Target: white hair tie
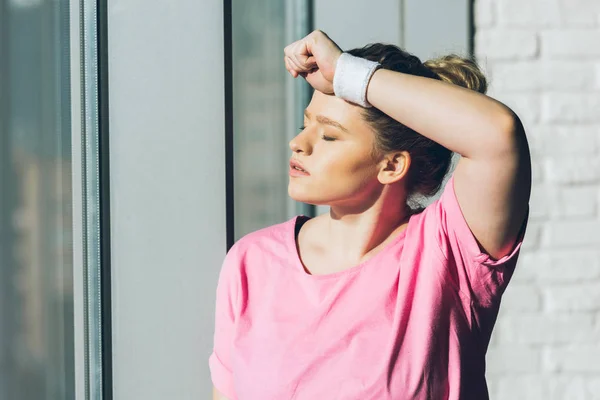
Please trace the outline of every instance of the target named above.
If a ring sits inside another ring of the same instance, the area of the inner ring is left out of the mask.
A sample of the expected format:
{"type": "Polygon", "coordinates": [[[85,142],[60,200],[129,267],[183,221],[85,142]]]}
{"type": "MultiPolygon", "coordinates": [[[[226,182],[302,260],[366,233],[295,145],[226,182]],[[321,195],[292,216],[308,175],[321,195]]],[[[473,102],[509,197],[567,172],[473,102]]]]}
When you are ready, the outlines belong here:
{"type": "Polygon", "coordinates": [[[366,108],[373,107],[367,100],[366,95],[368,84],[374,72],[382,65],[377,62],[354,56],[348,53],[342,53],[337,61],[333,82],[333,86],[335,95],[343,99],[366,108]]]}

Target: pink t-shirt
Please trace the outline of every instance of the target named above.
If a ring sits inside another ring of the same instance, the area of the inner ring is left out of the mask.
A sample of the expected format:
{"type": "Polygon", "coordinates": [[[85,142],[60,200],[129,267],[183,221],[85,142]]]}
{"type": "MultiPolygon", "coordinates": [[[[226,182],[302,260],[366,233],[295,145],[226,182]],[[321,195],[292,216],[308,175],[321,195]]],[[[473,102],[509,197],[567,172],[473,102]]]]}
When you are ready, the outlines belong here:
{"type": "Polygon", "coordinates": [[[495,261],[481,251],[463,216],[455,195],[452,176],[440,198],[410,219],[407,228],[370,259],[350,269],[326,275],[309,275],[303,268],[295,245],[295,226],[308,218],[303,216],[246,235],[233,246],[225,258],[218,283],[214,351],[208,359],[214,386],[231,400],[321,400],[488,399],[488,392],[485,377],[485,355],[499,309],[501,297],[514,271],[528,220],[528,214],[511,254],[495,261]]]}

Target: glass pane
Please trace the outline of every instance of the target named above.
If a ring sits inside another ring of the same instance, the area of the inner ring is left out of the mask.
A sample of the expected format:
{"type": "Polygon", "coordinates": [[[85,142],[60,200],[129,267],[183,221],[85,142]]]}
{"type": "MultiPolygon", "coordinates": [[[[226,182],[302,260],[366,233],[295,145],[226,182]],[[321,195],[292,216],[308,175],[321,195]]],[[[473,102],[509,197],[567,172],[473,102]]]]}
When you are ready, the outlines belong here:
{"type": "Polygon", "coordinates": [[[288,144],[302,122],[302,112],[308,101],[305,92],[309,85],[299,81],[294,82],[285,69],[283,62],[283,50],[292,38],[298,40],[307,29],[309,8],[306,1],[274,0],[232,0],[233,73],[233,97],[235,232],[235,240],[247,233],[283,221],[299,211],[308,210],[289,198],[287,193],[288,177],[288,164],[291,153],[288,144]]]}
{"type": "Polygon", "coordinates": [[[61,400],[74,398],[74,365],[72,255],[71,145],[70,130],[68,0],[8,0],[0,3],[0,136],[0,400],[61,400]]]}

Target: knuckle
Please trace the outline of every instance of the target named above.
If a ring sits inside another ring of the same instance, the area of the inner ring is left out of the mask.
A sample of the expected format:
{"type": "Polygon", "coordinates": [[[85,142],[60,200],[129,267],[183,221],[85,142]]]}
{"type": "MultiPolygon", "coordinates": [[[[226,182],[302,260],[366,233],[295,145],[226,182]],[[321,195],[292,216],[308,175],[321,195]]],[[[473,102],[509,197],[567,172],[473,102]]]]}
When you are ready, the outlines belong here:
{"type": "Polygon", "coordinates": [[[327,34],[323,31],[319,29],[312,31],[312,33],[313,37],[318,38],[327,37],[327,34]]]}

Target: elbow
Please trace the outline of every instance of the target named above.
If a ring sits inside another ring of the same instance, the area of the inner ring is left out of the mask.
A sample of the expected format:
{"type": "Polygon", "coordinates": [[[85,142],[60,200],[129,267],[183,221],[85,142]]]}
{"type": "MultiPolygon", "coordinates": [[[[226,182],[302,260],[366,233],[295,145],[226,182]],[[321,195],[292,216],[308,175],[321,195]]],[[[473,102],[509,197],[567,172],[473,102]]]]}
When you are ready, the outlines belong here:
{"type": "Polygon", "coordinates": [[[519,117],[511,109],[507,108],[506,109],[499,118],[499,120],[496,125],[496,136],[498,139],[495,148],[497,155],[505,156],[509,155],[514,156],[518,154],[521,155],[525,154],[529,156],[529,148],[524,127],[519,117]]]}
{"type": "Polygon", "coordinates": [[[503,128],[505,133],[510,136],[525,135],[524,127],[520,119],[516,113],[512,110],[507,108],[506,113],[503,118],[504,123],[503,124],[503,128]]]}

